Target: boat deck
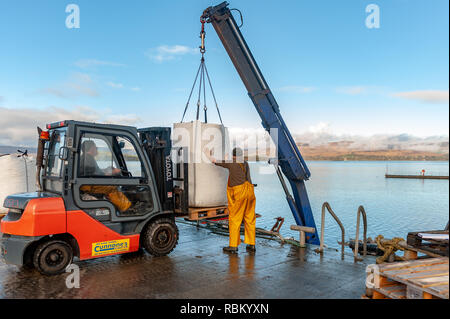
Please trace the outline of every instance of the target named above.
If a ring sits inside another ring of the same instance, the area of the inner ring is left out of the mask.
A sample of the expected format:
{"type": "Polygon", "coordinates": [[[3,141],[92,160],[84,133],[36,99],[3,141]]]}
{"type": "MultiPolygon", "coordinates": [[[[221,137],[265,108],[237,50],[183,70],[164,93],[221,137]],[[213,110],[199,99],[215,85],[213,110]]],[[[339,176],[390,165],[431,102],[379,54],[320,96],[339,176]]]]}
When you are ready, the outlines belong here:
{"type": "Polygon", "coordinates": [[[314,246],[303,249],[271,240],[257,238],[257,251],[255,255],[248,254],[242,244],[238,255],[229,255],[222,252],[222,246],[228,245],[228,238],[191,225],[179,224],[180,234],[179,244],[169,256],[155,258],[144,252],[100,258],[86,261],[74,261],[80,268],[80,288],[66,288],[66,280],[68,273],[50,277],[41,275],[35,270],[26,270],[0,262],[0,298],[188,298],[192,299],[227,298],[233,299],[244,298],[359,298],[365,291],[365,269],[367,264],[376,263],[373,256],[366,257],[364,262],[355,263],[349,249],[342,261],[340,252],[327,248],[322,256],[314,252],[314,246]]]}

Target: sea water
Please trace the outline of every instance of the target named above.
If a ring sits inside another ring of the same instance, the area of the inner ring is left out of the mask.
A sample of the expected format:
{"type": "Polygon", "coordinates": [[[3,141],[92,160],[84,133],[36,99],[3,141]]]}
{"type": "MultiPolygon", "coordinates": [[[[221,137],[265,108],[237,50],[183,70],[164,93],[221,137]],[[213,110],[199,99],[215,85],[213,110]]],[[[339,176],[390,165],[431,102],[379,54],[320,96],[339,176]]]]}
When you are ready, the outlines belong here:
{"type": "MultiPolygon", "coordinates": [[[[311,174],[310,179],[305,182],[317,228],[320,232],[322,203],[328,202],[343,224],[345,229],[347,242],[350,238],[355,238],[357,212],[358,206],[363,205],[367,214],[368,230],[368,236],[374,238],[381,233],[385,238],[400,237],[406,238],[407,232],[444,229],[449,219],[449,180],[393,179],[385,178],[386,170],[391,174],[410,174],[419,175],[424,168],[425,174],[434,175],[449,175],[449,162],[394,162],[372,161],[344,161],[340,162],[326,161],[307,161],[311,174]]],[[[256,212],[263,216],[257,219],[257,227],[269,229],[273,226],[276,217],[280,216],[286,219],[280,231],[283,236],[287,237],[294,236],[298,240],[298,232],[291,231],[289,226],[296,223],[287,203],[285,195],[274,169],[264,162],[250,163],[252,180],[257,185],[255,189],[256,199],[256,212]]],[[[341,237],[341,230],[330,214],[326,213],[324,243],[330,247],[339,247],[337,242],[341,237]]],[[[362,217],[359,238],[362,238],[362,217]]]]}

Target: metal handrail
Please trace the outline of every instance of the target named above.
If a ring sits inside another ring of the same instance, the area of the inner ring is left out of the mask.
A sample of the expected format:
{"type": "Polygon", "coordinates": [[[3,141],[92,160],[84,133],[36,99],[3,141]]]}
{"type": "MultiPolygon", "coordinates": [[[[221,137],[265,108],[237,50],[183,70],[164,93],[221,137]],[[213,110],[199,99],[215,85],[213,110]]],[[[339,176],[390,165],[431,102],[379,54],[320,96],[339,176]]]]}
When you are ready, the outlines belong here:
{"type": "Polygon", "coordinates": [[[319,252],[322,253],[323,251],[324,239],[324,235],[325,215],[325,207],[332,216],[338,224],[341,229],[342,237],[341,243],[342,249],[342,257],[344,256],[345,240],[345,232],[344,227],[341,222],[332,209],[329,203],[328,202],[324,202],[322,206],[321,227],[321,232],[320,245],[319,252]]]}
{"type": "Polygon", "coordinates": [[[357,215],[357,219],[356,232],[355,239],[354,258],[356,262],[359,258],[358,259],[359,241],[360,216],[362,212],[364,228],[363,238],[364,236],[363,243],[363,256],[365,257],[367,253],[367,218],[365,210],[363,206],[362,205],[358,207],[357,215]]]}

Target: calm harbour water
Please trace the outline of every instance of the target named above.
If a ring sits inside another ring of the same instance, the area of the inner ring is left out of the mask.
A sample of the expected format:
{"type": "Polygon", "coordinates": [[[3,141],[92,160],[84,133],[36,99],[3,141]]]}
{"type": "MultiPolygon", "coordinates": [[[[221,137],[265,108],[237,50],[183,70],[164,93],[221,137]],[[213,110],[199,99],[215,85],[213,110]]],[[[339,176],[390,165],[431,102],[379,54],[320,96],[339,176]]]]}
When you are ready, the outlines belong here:
{"type": "MultiPolygon", "coordinates": [[[[355,237],[357,212],[359,205],[363,205],[367,213],[368,231],[368,236],[374,238],[381,233],[385,238],[399,237],[405,238],[408,232],[417,231],[443,229],[449,218],[449,180],[389,179],[385,178],[386,169],[393,174],[419,174],[423,168],[429,175],[449,175],[449,162],[407,162],[353,161],[338,162],[324,161],[311,161],[307,163],[311,173],[311,178],[306,183],[308,193],[317,227],[320,230],[322,204],[327,201],[345,226],[346,240],[355,237]]],[[[253,183],[259,184],[255,189],[257,201],[256,212],[263,216],[257,219],[257,227],[269,229],[273,226],[276,217],[280,216],[285,218],[285,222],[281,229],[281,234],[288,237],[293,236],[298,237],[298,233],[290,230],[289,225],[296,224],[289,208],[279,180],[272,167],[264,163],[250,163],[253,183]]],[[[337,243],[341,236],[340,229],[332,217],[327,213],[325,229],[325,243],[330,247],[340,247],[337,243]]],[[[360,236],[362,236],[362,226],[360,236]]]]}

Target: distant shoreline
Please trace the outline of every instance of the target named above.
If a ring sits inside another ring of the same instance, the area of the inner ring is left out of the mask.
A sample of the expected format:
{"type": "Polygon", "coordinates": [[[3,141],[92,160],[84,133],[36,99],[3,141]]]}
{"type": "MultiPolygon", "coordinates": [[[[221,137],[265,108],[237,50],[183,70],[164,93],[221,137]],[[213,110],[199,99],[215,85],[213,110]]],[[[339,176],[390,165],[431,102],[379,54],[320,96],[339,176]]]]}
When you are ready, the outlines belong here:
{"type": "MultiPolygon", "coordinates": [[[[344,162],[378,162],[376,161],[383,162],[449,162],[448,158],[444,160],[438,159],[345,159],[347,160],[341,159],[326,159],[306,158],[305,156],[304,160],[307,161],[317,161],[344,162]]],[[[260,159],[255,161],[256,162],[265,162],[269,160],[267,159],[260,159]]]]}
{"type": "MultiPolygon", "coordinates": [[[[350,149],[343,147],[323,146],[315,147],[299,145],[299,149],[304,159],[308,161],[335,161],[339,162],[346,161],[403,161],[407,162],[414,161],[418,161],[449,162],[449,152],[440,152],[409,150],[364,150],[350,149]]],[[[23,151],[27,148],[28,154],[33,155],[36,153],[36,148],[28,147],[0,146],[0,156],[7,154],[18,154],[17,150],[19,149],[23,151]]],[[[245,150],[245,155],[249,157],[252,161],[266,162],[269,158],[266,153],[262,156],[255,156],[253,149],[249,151],[245,150]]]]}

